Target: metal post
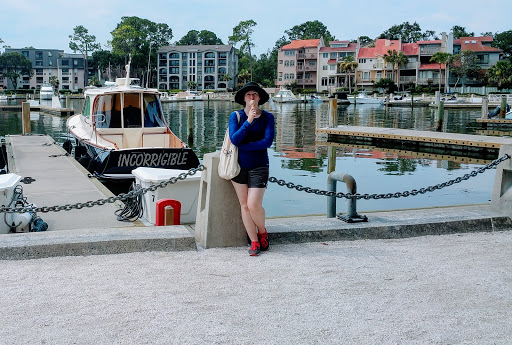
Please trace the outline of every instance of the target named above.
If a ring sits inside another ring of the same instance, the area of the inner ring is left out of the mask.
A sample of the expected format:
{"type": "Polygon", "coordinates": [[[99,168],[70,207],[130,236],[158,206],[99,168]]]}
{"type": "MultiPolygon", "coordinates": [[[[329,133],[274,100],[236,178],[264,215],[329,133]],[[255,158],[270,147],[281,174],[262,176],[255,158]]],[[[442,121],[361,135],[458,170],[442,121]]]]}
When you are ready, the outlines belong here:
{"type": "Polygon", "coordinates": [[[30,103],[28,102],[22,102],[22,134],[25,135],[31,133],[30,114],[30,103]]]}
{"type": "MultiPolygon", "coordinates": [[[[327,184],[327,191],[336,193],[336,184],[338,180],[346,183],[348,193],[353,194],[357,194],[357,187],[355,179],[351,175],[338,172],[334,171],[328,175],[327,184]]],[[[356,209],[356,198],[347,199],[347,215],[338,215],[338,218],[344,221],[351,223],[357,221],[367,221],[367,217],[358,215],[356,209]]],[[[327,202],[327,218],[332,218],[336,217],[336,195],[332,196],[329,196],[327,202]]]]}

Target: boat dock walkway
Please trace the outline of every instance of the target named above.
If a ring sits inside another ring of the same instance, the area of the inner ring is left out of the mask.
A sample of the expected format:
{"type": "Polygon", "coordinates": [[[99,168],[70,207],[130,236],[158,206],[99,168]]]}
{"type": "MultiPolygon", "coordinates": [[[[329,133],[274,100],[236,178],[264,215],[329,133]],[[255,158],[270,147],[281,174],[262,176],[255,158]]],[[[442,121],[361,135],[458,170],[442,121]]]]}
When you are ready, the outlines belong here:
{"type": "MultiPolygon", "coordinates": [[[[28,203],[34,203],[37,207],[63,205],[96,200],[112,196],[114,195],[98,181],[94,178],[89,178],[85,169],[49,136],[39,135],[11,135],[6,137],[10,172],[34,181],[29,183],[21,184],[23,188],[23,194],[28,203]]],[[[113,204],[89,208],[85,207],[79,210],[39,213],[38,214],[48,225],[48,231],[61,230],[71,230],[79,228],[129,227],[132,223],[118,222],[113,212],[119,207],[113,204]]]]}
{"type": "MultiPolygon", "coordinates": [[[[49,225],[48,231],[44,232],[13,234],[0,234],[0,260],[27,259],[61,256],[128,253],[132,252],[196,250],[195,225],[157,226],[146,226],[141,222],[119,222],[114,214],[117,206],[112,203],[78,210],[53,212],[37,214],[49,225]]],[[[368,222],[350,223],[320,215],[267,218],[267,226],[271,243],[277,244],[366,239],[385,239],[432,235],[474,232],[489,232],[512,229],[512,220],[507,216],[490,209],[490,204],[476,205],[360,213],[368,216],[368,222]]],[[[10,170],[23,177],[34,179],[31,183],[23,185],[24,196],[38,207],[72,204],[79,202],[93,201],[111,196],[110,192],[94,178],[88,178],[86,171],[48,136],[15,136],[7,136],[10,170]]]]}
{"type": "Polygon", "coordinates": [[[410,149],[434,148],[446,150],[493,155],[497,154],[501,146],[507,144],[512,144],[512,137],[500,137],[451,133],[390,128],[355,126],[338,126],[331,128],[321,128],[316,130],[317,133],[327,134],[328,137],[327,142],[358,143],[363,143],[370,144],[374,146],[395,147],[406,147],[410,149]]]}

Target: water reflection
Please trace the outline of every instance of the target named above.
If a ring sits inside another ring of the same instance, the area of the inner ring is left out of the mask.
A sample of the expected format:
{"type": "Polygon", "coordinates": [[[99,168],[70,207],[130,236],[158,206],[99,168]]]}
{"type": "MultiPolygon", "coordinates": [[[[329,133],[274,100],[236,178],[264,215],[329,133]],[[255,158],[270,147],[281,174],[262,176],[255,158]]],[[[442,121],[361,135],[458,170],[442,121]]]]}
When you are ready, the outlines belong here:
{"type": "MultiPolygon", "coordinates": [[[[327,144],[319,142],[314,129],[328,126],[328,103],[314,103],[310,104],[277,104],[277,110],[271,110],[267,103],[263,108],[273,112],[276,117],[276,139],[270,151],[271,176],[305,186],[325,190],[328,171],[328,150],[335,151],[334,163],[336,170],[351,174],[356,179],[359,193],[392,193],[427,187],[461,176],[487,162],[483,160],[443,156],[433,159],[427,155],[388,149],[377,149],[361,145],[327,144]]],[[[237,103],[226,101],[209,102],[184,102],[163,104],[166,120],[174,132],[186,142],[188,138],[188,110],[192,110],[191,145],[201,159],[205,153],[216,151],[221,147],[230,112],[241,107],[237,103]]],[[[489,171],[470,180],[433,193],[405,198],[381,200],[363,200],[358,202],[358,211],[379,210],[481,203],[489,201],[495,172],[489,171]]],[[[424,130],[433,130],[435,126],[435,109],[422,107],[406,108],[362,105],[338,106],[338,125],[372,126],[424,130]]],[[[318,214],[326,212],[326,198],[270,184],[264,202],[268,216],[318,214]]],[[[480,117],[480,109],[449,110],[445,114],[445,131],[474,134],[477,130],[475,119],[480,117]]],[[[48,134],[61,144],[67,137],[64,118],[32,112],[31,116],[32,132],[48,134]]],[[[21,133],[21,121],[19,112],[0,112],[0,135],[21,133]]],[[[338,200],[338,212],[345,210],[345,200],[338,200]]],[[[71,100],[71,107],[81,108],[81,100],[71,100]]],[[[345,186],[339,183],[338,190],[345,191],[345,186]]]]}

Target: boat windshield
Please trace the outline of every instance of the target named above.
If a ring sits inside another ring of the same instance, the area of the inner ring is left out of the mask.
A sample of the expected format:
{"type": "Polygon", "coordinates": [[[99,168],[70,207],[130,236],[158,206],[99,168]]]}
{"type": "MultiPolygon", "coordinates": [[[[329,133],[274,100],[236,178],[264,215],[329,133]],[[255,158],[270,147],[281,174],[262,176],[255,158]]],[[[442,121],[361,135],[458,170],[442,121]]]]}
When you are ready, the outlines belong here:
{"type": "Polygon", "coordinates": [[[121,128],[121,94],[106,94],[97,97],[95,103],[93,110],[93,119],[95,124],[97,128],[121,128]]]}
{"type": "Polygon", "coordinates": [[[152,94],[144,94],[143,98],[144,122],[144,127],[164,127],[165,124],[162,118],[162,112],[161,105],[156,95],[152,94]]]}

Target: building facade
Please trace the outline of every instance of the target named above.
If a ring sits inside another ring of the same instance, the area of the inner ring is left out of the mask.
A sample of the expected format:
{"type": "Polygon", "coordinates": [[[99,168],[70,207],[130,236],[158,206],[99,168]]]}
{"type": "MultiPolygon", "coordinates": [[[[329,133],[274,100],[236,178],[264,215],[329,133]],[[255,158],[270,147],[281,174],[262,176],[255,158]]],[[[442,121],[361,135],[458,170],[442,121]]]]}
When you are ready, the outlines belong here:
{"type": "Polygon", "coordinates": [[[481,86],[485,84],[484,74],[487,69],[495,64],[501,58],[502,50],[491,47],[492,37],[463,37],[454,40],[452,34],[442,33],[440,40],[422,41],[411,43],[404,43],[399,40],[376,39],[374,45],[367,47],[361,47],[359,42],[339,41],[329,42],[329,47],[325,47],[322,39],[310,40],[295,40],[279,49],[276,86],[283,87],[296,82],[298,86],[307,89],[315,89],[319,92],[326,91],[330,93],[338,88],[347,87],[348,82],[360,89],[374,90],[374,83],[384,78],[392,79],[401,91],[419,85],[423,86],[444,85],[447,79],[449,86],[454,86],[457,82],[457,78],[451,76],[445,65],[429,61],[436,52],[445,52],[455,55],[467,50],[473,51],[477,59],[477,63],[480,68],[480,75],[476,77],[465,77],[460,83],[471,86],[481,86]],[[393,66],[385,60],[385,56],[391,51],[402,52],[407,58],[407,63],[393,66]],[[351,56],[359,64],[355,71],[347,73],[340,70],[340,64],[347,56],[351,56]],[[445,73],[450,77],[445,79],[445,73]]]}
{"type": "MultiPolygon", "coordinates": [[[[51,49],[37,49],[33,48],[27,49],[16,49],[6,48],[4,53],[16,52],[20,53],[30,60],[35,74],[31,77],[26,75],[21,77],[18,81],[18,89],[40,89],[41,85],[49,84],[51,76],[56,76],[59,83],[59,89],[79,90],[83,88],[85,83],[85,63],[83,55],[79,54],[72,54],[64,53],[63,50],[51,49]]],[[[12,89],[13,87],[8,79],[4,77],[3,84],[5,88],[12,89]]]]}
{"type": "Polygon", "coordinates": [[[236,84],[236,77],[238,73],[238,57],[232,45],[187,45],[183,46],[167,46],[161,47],[158,51],[158,89],[165,90],[184,90],[189,89],[191,84],[195,84],[195,90],[211,90],[220,89],[222,90],[233,89],[236,84]]]}
{"type": "Polygon", "coordinates": [[[318,74],[318,54],[321,47],[324,47],[324,42],[322,38],[321,39],[299,40],[294,40],[289,44],[282,47],[278,50],[278,56],[277,79],[275,83],[277,87],[283,87],[290,84],[295,83],[299,86],[305,89],[313,89],[317,88],[318,74]]]}

